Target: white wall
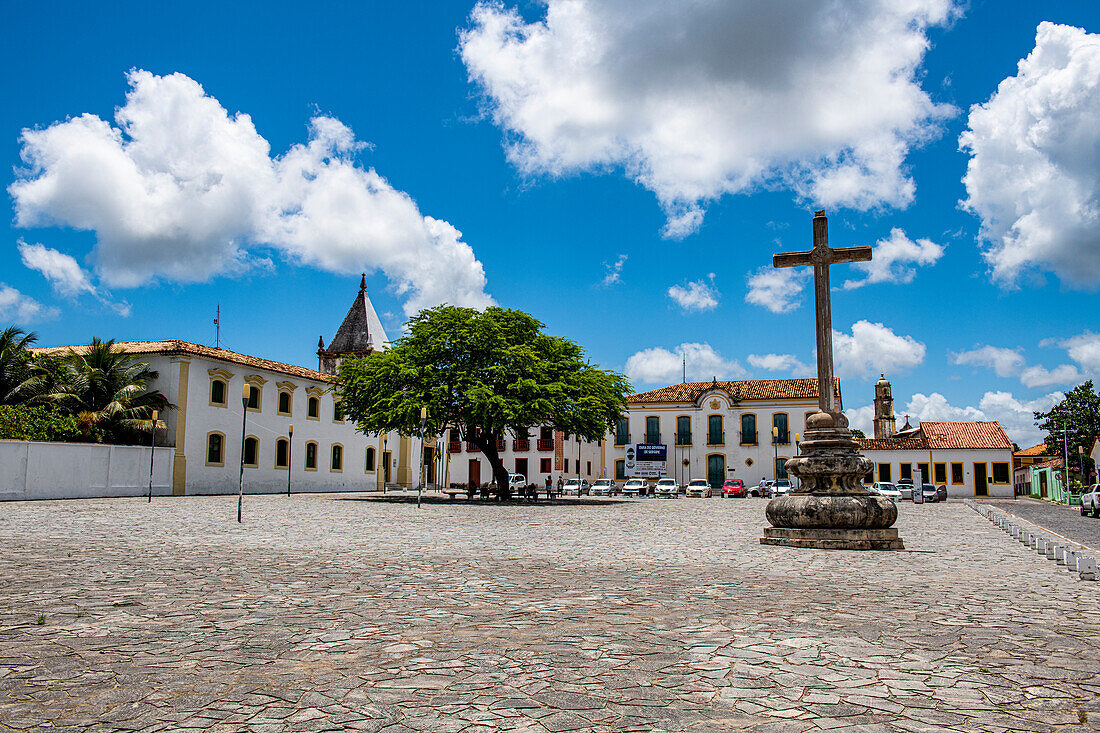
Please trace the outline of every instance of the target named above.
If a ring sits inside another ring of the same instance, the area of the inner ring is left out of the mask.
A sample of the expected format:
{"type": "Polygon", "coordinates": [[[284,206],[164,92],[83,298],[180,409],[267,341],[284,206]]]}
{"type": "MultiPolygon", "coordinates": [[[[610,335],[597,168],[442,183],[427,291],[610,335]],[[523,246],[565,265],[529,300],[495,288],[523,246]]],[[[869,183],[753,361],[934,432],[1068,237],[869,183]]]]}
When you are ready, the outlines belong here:
{"type": "MultiPolygon", "coordinates": [[[[50,499],[141,496],[149,491],[150,447],[93,444],[16,441],[2,440],[0,444],[0,500],[50,499]]],[[[153,495],[170,495],[173,448],[157,447],[153,460],[153,495]]]]}
{"type": "MultiPolygon", "coordinates": [[[[875,479],[879,480],[879,463],[890,463],[891,481],[896,482],[900,479],[900,463],[911,463],[915,475],[917,463],[945,463],[947,474],[946,486],[950,498],[972,498],[976,496],[974,476],[974,463],[982,463],[986,464],[986,477],[992,479],[992,463],[1007,463],[1009,467],[1009,483],[998,483],[987,482],[988,496],[1012,498],[1014,493],[1014,487],[1012,483],[1012,459],[1011,450],[970,450],[960,449],[931,451],[931,459],[929,450],[864,450],[863,454],[875,463],[875,479]],[[964,472],[963,483],[959,484],[952,483],[951,463],[962,463],[964,472]]],[[[924,478],[928,482],[932,482],[933,476],[924,478]]]]}

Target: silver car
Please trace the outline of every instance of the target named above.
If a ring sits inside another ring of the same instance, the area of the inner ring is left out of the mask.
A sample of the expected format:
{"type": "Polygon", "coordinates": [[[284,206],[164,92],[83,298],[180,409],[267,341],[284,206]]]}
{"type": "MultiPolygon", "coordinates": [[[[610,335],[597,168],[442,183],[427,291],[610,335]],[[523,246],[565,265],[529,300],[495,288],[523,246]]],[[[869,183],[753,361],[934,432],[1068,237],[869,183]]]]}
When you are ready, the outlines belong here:
{"type": "Polygon", "coordinates": [[[679,498],[679,488],[674,479],[668,478],[663,478],[658,480],[654,490],[654,493],[657,498],[679,498]]]}
{"type": "Polygon", "coordinates": [[[618,485],[613,480],[606,478],[602,478],[595,481],[590,490],[590,494],[594,496],[611,496],[617,494],[619,490],[618,485]]]}
{"type": "Polygon", "coordinates": [[[627,480],[622,489],[623,496],[646,496],[649,492],[649,483],[644,479],[634,478],[627,480]]]}
{"type": "Polygon", "coordinates": [[[895,484],[887,482],[875,482],[871,487],[872,491],[882,496],[896,500],[900,500],[901,496],[901,492],[895,484]]]}
{"type": "Polygon", "coordinates": [[[591,487],[587,479],[567,479],[564,483],[562,493],[565,496],[580,496],[589,494],[591,487]]]}

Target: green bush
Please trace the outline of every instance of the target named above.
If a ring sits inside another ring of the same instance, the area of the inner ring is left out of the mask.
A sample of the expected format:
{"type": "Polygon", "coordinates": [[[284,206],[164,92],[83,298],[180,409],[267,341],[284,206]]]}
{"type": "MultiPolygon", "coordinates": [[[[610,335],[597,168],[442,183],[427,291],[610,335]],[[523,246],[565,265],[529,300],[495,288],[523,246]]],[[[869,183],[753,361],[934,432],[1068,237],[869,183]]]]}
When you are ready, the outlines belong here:
{"type": "Polygon", "coordinates": [[[0,409],[0,439],[47,441],[68,441],[81,440],[81,432],[74,416],[59,413],[43,406],[11,405],[2,405],[0,409]]]}

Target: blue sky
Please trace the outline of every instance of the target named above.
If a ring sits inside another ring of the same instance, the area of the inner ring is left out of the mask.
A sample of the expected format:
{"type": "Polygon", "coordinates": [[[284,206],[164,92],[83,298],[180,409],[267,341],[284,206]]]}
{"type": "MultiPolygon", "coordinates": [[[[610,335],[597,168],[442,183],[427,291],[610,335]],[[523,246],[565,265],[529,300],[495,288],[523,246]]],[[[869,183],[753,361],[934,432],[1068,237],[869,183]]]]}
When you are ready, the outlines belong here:
{"type": "Polygon", "coordinates": [[[0,132],[10,216],[0,259],[0,319],[37,331],[43,344],[83,343],[92,336],[213,342],[213,314],[221,304],[223,343],[238,351],[312,366],[318,335],[331,339],[366,268],[369,293],[392,336],[415,308],[444,301],[476,305],[493,302],[531,312],[606,367],[627,371],[639,389],[678,380],[681,355],[687,353],[690,379],[811,376],[813,325],[810,284],[767,273],[774,251],[809,248],[812,211],[827,208],[833,245],[876,244],[876,269],[833,268],[833,313],[845,402],[855,425],[866,425],[874,380],[887,371],[898,410],[929,419],[999,419],[1021,445],[1038,439],[1028,414],[1100,370],[1097,286],[1100,281],[1100,36],[1100,7],[1094,2],[972,2],[961,8],[945,0],[865,1],[847,17],[828,16],[814,2],[654,4],[555,2],[475,6],[474,2],[303,4],[5,4],[0,29],[4,72],[0,132]]]}

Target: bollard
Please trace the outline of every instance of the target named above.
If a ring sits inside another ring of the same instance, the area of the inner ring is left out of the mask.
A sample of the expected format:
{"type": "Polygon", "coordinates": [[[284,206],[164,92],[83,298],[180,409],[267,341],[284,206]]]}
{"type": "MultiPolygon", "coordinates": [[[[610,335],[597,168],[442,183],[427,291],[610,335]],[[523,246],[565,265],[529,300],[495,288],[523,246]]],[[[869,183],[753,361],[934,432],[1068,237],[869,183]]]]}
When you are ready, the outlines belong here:
{"type": "Polygon", "coordinates": [[[1031,533],[1027,531],[1022,531],[1019,539],[1022,544],[1026,545],[1030,545],[1031,539],[1031,533]]]}
{"type": "Polygon", "coordinates": [[[1080,557],[1077,566],[1077,570],[1082,580],[1097,581],[1097,567],[1096,560],[1091,557],[1080,557]]]}
{"type": "Polygon", "coordinates": [[[1048,543],[1045,552],[1045,556],[1049,559],[1054,559],[1056,550],[1058,546],[1052,543],[1048,543]]]}
{"type": "Polygon", "coordinates": [[[1030,540],[1029,547],[1032,549],[1037,549],[1039,541],[1041,539],[1039,535],[1031,535],[1030,540]]]}
{"type": "Polygon", "coordinates": [[[1078,559],[1078,554],[1076,551],[1067,549],[1066,554],[1066,567],[1069,572],[1073,573],[1077,572],[1078,559]]]}
{"type": "Polygon", "coordinates": [[[1046,554],[1047,541],[1043,538],[1039,538],[1036,543],[1035,549],[1036,549],[1038,554],[1042,555],[1046,554]]]}
{"type": "Polygon", "coordinates": [[[1058,565],[1066,565],[1066,556],[1067,548],[1060,546],[1055,546],[1054,559],[1058,565]]]}

